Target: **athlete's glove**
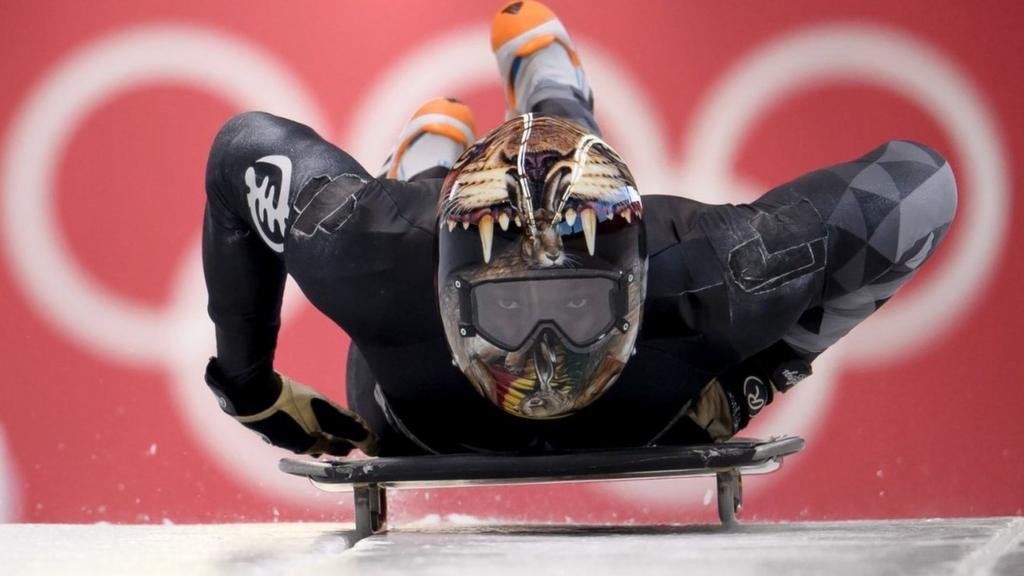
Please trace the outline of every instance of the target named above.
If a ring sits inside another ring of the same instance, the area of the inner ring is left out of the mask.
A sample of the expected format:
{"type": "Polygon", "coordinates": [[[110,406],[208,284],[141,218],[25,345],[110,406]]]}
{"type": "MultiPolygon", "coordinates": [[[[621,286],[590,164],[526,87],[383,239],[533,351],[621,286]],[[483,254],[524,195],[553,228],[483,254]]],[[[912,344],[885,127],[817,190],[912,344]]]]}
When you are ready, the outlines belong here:
{"type": "Polygon", "coordinates": [[[220,372],[215,358],[211,358],[206,370],[205,381],[217,397],[222,410],[258,434],[268,443],[300,454],[345,456],[355,447],[370,455],[377,454],[377,438],[358,415],[337,405],[311,388],[273,371],[269,366],[256,366],[240,377],[229,379],[220,372]]]}
{"type": "Polygon", "coordinates": [[[785,392],[812,372],[810,364],[780,340],[775,344],[742,362],[711,381],[687,410],[686,415],[690,421],[685,423],[691,430],[698,429],[706,433],[707,441],[726,441],[747,426],[752,418],[773,400],[775,391],[785,392]]]}

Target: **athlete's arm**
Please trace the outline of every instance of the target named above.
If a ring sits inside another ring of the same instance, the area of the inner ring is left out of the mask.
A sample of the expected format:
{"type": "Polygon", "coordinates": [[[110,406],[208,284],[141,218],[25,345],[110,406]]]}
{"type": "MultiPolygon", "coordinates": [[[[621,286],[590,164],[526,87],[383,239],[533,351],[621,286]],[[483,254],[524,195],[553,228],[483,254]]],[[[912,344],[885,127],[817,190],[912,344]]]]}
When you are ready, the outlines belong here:
{"type": "Polygon", "coordinates": [[[937,151],[910,141],[889,141],[858,159],[817,170],[773,189],[749,205],[710,207],[700,216],[700,234],[713,249],[715,258],[700,260],[720,267],[723,281],[718,289],[723,298],[713,299],[713,282],[697,297],[698,310],[714,309],[715,303],[724,304],[716,322],[705,323],[704,337],[717,331],[739,361],[720,373],[695,404],[695,420],[710,433],[715,422],[732,420],[713,437],[727,437],[740,429],[772,399],[772,389],[783,392],[810,373],[810,362],[880,308],[897,290],[913,277],[946,235],[957,208],[957,186],[951,167],[937,151]]]}
{"type": "Polygon", "coordinates": [[[240,115],[228,122],[217,135],[209,156],[205,180],[207,199],[203,228],[203,255],[204,273],[209,296],[208,312],[215,325],[219,366],[226,378],[238,377],[262,360],[272,360],[279,328],[281,304],[286,275],[284,259],[267,246],[252,226],[252,219],[244,210],[245,191],[238,188],[244,185],[244,173],[276,139],[256,136],[261,121],[251,115],[240,115]]]}
{"type": "Polygon", "coordinates": [[[233,118],[220,130],[211,148],[206,173],[207,202],[203,230],[203,264],[209,297],[208,312],[216,327],[217,355],[207,366],[206,381],[219,399],[222,409],[272,443],[296,452],[345,454],[355,445],[371,453],[374,440],[357,416],[331,402],[313,390],[275,372],[273,366],[286,273],[286,250],[290,212],[295,198],[306,184],[318,176],[365,172],[351,157],[319,137],[312,129],[294,122],[263,113],[244,113],[233,118]]]}
{"type": "MultiPolygon", "coordinates": [[[[728,438],[746,425],[759,408],[771,402],[775,391],[786,389],[811,371],[808,360],[781,339],[785,330],[805,309],[810,293],[794,284],[761,292],[744,290],[738,282],[774,275],[753,265],[735,266],[729,265],[753,245],[750,221],[758,212],[744,207],[710,205],[681,197],[649,196],[644,198],[650,260],[647,300],[651,311],[644,317],[644,333],[656,337],[684,338],[692,333],[684,353],[690,374],[688,385],[696,385],[694,400],[689,409],[690,419],[682,419],[665,441],[694,442],[728,438]],[[746,396],[750,396],[756,409],[750,410],[746,396]]],[[[814,226],[784,228],[787,243],[816,239],[814,226]]],[[[771,237],[773,247],[780,243],[771,237]]]]}

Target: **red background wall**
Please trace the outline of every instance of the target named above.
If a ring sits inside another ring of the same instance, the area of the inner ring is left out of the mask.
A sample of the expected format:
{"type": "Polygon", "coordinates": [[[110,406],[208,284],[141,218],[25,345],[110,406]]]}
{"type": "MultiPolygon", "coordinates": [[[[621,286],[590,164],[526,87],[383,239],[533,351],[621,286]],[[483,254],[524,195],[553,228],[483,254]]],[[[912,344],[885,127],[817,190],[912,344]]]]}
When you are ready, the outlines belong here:
{"type": "MultiPolygon", "coordinates": [[[[275,471],[276,452],[220,414],[201,380],[202,361],[212,348],[197,260],[205,154],[218,125],[236,111],[256,106],[305,121],[375,170],[419,97],[443,93],[464,98],[474,107],[481,132],[501,121],[503,101],[486,42],[487,24],[498,5],[480,2],[221,3],[178,0],[171,2],[31,2],[0,7],[0,53],[5,54],[0,101],[3,254],[0,258],[0,348],[4,381],[0,403],[0,522],[191,522],[350,518],[348,497],[320,493],[275,471]]],[[[1019,343],[1024,312],[1019,303],[1022,279],[1018,160],[1024,143],[1021,10],[1016,3],[835,1],[735,2],[551,2],[581,47],[609,139],[636,168],[642,191],[687,195],[711,201],[738,201],[823,164],[849,159],[892,137],[924,140],[948,156],[960,181],[959,219],[936,258],[903,293],[820,362],[817,375],[763,413],[753,433],[798,432],[809,438],[808,448],[772,477],[747,481],[747,515],[759,520],[1020,514],[1024,504],[1019,343]]],[[[552,488],[445,490],[403,493],[395,501],[401,518],[451,514],[561,522],[655,522],[711,519],[705,482],[686,480],[552,488]]],[[[298,299],[285,323],[278,366],[284,371],[343,400],[345,336],[298,299]]]]}

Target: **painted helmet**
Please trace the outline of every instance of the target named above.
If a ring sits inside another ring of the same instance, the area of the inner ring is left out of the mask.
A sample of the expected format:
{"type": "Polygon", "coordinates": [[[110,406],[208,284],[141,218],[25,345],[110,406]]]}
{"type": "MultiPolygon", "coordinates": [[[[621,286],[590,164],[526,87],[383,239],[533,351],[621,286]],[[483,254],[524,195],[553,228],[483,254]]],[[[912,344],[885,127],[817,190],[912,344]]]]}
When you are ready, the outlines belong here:
{"type": "Polygon", "coordinates": [[[630,171],[618,154],[598,137],[563,119],[529,114],[507,121],[472,146],[459,158],[446,178],[438,204],[437,290],[444,327],[454,361],[481,394],[510,414],[526,418],[543,419],[565,416],[592,403],[617,379],[635,346],[645,291],[647,263],[641,200],[630,171]]]}

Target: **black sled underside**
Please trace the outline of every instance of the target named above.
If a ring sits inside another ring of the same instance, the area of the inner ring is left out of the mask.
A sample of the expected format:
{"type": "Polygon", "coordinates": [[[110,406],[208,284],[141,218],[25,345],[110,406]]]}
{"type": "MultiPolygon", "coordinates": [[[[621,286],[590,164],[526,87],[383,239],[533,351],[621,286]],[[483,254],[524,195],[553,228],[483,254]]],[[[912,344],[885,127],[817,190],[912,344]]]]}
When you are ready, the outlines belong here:
{"type": "Polygon", "coordinates": [[[386,530],[386,489],[488,485],[533,484],[704,476],[716,475],[719,519],[726,525],[736,525],[736,515],[742,507],[742,473],[759,474],[772,472],[780,467],[783,457],[797,452],[804,447],[804,439],[791,436],[762,440],[744,439],[715,444],[687,446],[663,446],[530,455],[501,455],[467,454],[355,459],[319,460],[282,459],[278,467],[286,473],[309,478],[318,487],[330,491],[353,489],[356,513],[356,538],[362,538],[386,530]]]}

